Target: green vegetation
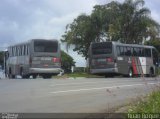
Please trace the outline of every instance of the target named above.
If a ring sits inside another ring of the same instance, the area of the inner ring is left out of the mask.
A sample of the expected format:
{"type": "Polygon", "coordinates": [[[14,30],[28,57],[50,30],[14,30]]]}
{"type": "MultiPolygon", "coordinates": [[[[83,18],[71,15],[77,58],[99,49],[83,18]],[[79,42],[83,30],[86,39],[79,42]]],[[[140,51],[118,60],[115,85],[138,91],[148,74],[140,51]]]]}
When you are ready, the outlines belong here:
{"type": "Polygon", "coordinates": [[[91,14],[91,15],[82,14],[77,17],[72,23],[67,25],[66,27],[66,31],[62,37],[61,41],[67,44],[68,49],[70,45],[74,45],[75,47],[73,50],[84,56],[86,59],[88,56],[88,50],[91,42],[115,41],[119,41],[123,43],[127,43],[142,44],[146,39],[150,38],[150,40],[153,40],[159,36],[159,32],[160,26],[157,22],[153,20],[150,14],[151,12],[149,9],[144,6],[145,2],[144,0],[126,0],[122,3],[114,1],[104,5],[98,5],[94,6],[94,8],[91,14]]]}
{"type": "Polygon", "coordinates": [[[2,51],[0,51],[0,65],[4,66],[3,65],[4,55],[4,52],[2,51]]]}
{"type": "Polygon", "coordinates": [[[85,73],[73,73],[69,74],[66,74],[67,76],[72,77],[81,77],[92,78],[103,77],[101,76],[93,75],[85,73]]]}
{"type": "Polygon", "coordinates": [[[93,78],[97,78],[102,77],[104,76],[99,76],[86,73],[67,73],[69,74],[65,74],[62,76],[58,76],[55,78],[61,78],[59,77],[66,78],[64,77],[68,78],[71,77],[75,78],[80,77],[93,78]]]}
{"type": "Polygon", "coordinates": [[[70,74],[71,70],[71,67],[76,65],[75,64],[75,63],[72,57],[65,52],[63,51],[61,51],[62,64],[62,68],[65,72],[69,72],[70,74]]]}
{"type": "Polygon", "coordinates": [[[130,113],[160,113],[160,91],[155,91],[153,92],[149,95],[147,96],[145,100],[142,99],[139,101],[138,102],[136,105],[132,106],[131,107],[128,111],[130,113]]]}
{"type": "Polygon", "coordinates": [[[145,42],[145,45],[150,45],[155,47],[159,52],[160,54],[160,38],[155,38],[154,40],[150,40],[145,42]]]}

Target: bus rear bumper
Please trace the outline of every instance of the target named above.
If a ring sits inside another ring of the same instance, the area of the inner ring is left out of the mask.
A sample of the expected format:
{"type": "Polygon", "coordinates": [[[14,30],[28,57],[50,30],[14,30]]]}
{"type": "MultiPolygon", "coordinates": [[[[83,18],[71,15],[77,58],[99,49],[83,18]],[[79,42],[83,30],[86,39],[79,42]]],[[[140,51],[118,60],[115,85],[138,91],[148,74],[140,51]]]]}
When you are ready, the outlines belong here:
{"type": "Polygon", "coordinates": [[[107,69],[92,69],[90,70],[91,74],[99,74],[112,73],[118,73],[118,69],[116,68],[109,68],[107,69]]]}
{"type": "Polygon", "coordinates": [[[47,73],[53,74],[57,74],[60,73],[61,69],[62,68],[30,68],[30,73],[38,73],[36,74],[41,73],[46,74],[44,73],[48,74],[47,73]]]}

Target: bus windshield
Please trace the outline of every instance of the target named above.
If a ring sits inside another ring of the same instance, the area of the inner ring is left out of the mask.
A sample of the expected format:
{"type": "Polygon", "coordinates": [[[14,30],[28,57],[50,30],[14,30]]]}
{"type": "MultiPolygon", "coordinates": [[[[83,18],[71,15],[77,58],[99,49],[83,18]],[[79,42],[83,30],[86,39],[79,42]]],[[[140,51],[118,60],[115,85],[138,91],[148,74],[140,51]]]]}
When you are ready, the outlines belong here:
{"type": "Polygon", "coordinates": [[[41,40],[43,41],[38,40],[36,41],[34,41],[34,52],[57,52],[58,46],[58,42],[54,41],[49,41],[41,40]]]}
{"type": "Polygon", "coordinates": [[[92,51],[93,55],[107,54],[111,54],[112,52],[112,42],[103,42],[101,43],[96,43],[92,44],[92,51]]]}

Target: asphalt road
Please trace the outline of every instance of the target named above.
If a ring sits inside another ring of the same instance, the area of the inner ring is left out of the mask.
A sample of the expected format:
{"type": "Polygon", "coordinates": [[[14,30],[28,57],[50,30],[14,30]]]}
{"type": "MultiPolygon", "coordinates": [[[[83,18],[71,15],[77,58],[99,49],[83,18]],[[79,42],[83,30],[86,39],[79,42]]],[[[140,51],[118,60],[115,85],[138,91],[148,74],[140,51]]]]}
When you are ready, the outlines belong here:
{"type": "Polygon", "coordinates": [[[89,113],[98,112],[96,113],[103,112],[109,110],[114,107],[122,105],[132,101],[132,100],[138,96],[142,96],[148,94],[152,90],[153,90],[158,86],[160,82],[160,78],[102,78],[79,78],[75,79],[19,79],[0,79],[0,112],[26,112],[24,113],[35,112],[41,113],[43,112],[48,113],[52,112],[57,113],[55,112],[62,113],[68,113],[72,112],[76,113],[81,113],[85,112],[89,113]]]}

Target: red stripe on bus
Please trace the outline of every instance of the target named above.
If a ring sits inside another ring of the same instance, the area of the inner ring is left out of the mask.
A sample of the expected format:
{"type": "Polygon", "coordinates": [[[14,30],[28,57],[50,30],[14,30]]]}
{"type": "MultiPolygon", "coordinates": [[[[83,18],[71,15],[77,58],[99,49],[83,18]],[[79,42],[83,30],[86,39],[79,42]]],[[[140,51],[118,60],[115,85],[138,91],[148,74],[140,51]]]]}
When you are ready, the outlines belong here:
{"type": "Polygon", "coordinates": [[[136,66],[135,60],[136,59],[132,58],[132,65],[134,74],[138,74],[136,66]]]}

